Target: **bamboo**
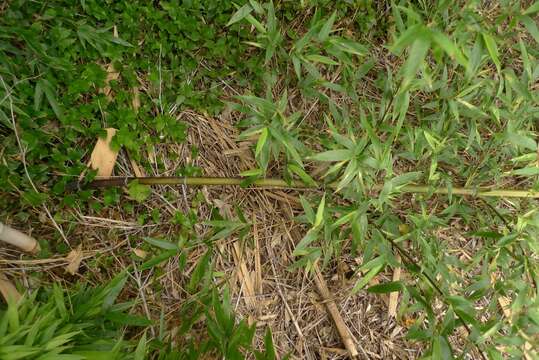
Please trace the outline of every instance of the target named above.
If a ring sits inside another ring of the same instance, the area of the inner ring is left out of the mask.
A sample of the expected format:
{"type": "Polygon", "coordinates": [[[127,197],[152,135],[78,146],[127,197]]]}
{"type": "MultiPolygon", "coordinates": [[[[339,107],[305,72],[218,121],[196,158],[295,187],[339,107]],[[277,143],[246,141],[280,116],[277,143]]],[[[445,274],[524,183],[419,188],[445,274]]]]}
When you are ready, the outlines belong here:
{"type": "MultiPolygon", "coordinates": [[[[85,185],[78,182],[68,184],[67,189],[73,190],[83,188],[97,188],[121,186],[125,186],[130,182],[136,180],[141,184],[148,185],[175,185],[198,186],[237,186],[242,184],[246,180],[242,178],[208,177],[122,177],[118,178],[97,179],[85,185]]],[[[467,188],[455,187],[451,189],[444,187],[431,187],[423,185],[407,185],[399,188],[399,191],[405,193],[420,193],[449,194],[462,196],[481,197],[529,198],[539,198],[539,192],[529,189],[493,189],[484,187],[472,188],[467,188]]],[[[306,190],[311,189],[320,189],[324,187],[319,185],[311,186],[299,181],[292,181],[288,184],[285,180],[272,178],[254,180],[249,186],[259,188],[279,188],[302,189],[306,190]]],[[[384,186],[379,184],[373,186],[370,190],[375,191],[381,191],[384,186]]],[[[338,183],[332,183],[328,185],[331,188],[336,188],[338,183]]]]}
{"type": "Polygon", "coordinates": [[[2,241],[17,247],[21,249],[26,252],[35,253],[39,252],[40,248],[39,243],[33,238],[0,222],[0,241],[2,241]]]}
{"type": "Polygon", "coordinates": [[[347,350],[350,358],[356,359],[359,355],[350,331],[344,321],[329,289],[317,264],[314,264],[314,279],[318,290],[334,323],[344,345],[347,350]]]}

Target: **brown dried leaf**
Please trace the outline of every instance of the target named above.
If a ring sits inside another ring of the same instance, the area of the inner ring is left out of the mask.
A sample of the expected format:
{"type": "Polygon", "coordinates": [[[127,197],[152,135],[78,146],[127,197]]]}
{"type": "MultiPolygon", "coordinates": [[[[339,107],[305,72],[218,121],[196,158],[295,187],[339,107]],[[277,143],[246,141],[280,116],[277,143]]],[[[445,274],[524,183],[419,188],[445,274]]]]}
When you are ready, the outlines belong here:
{"type": "Polygon", "coordinates": [[[134,248],[133,251],[137,257],[141,258],[142,259],[146,258],[147,254],[147,252],[143,250],[138,248],[134,248]]]}
{"type": "Polygon", "coordinates": [[[83,256],[82,250],[80,245],[75,249],[71,250],[71,252],[67,255],[66,260],[68,261],[68,265],[64,268],[69,274],[74,275],[77,273],[81,263],[83,256]]]}
{"type": "Polygon", "coordinates": [[[141,105],[140,100],[140,95],[139,88],[137,87],[133,87],[135,88],[132,88],[133,97],[132,102],[132,107],[137,113],[141,105]]]}
{"type": "Polygon", "coordinates": [[[21,297],[20,293],[17,290],[13,284],[2,274],[0,274],[0,292],[7,303],[9,298],[10,299],[16,302],[18,302],[21,297]]]}
{"type": "Polygon", "coordinates": [[[107,135],[105,139],[99,138],[98,139],[94,148],[91,155],[90,162],[90,167],[95,170],[97,170],[97,177],[106,178],[111,176],[118,155],[118,151],[111,149],[110,144],[113,137],[117,130],[113,128],[106,128],[107,135]]]}

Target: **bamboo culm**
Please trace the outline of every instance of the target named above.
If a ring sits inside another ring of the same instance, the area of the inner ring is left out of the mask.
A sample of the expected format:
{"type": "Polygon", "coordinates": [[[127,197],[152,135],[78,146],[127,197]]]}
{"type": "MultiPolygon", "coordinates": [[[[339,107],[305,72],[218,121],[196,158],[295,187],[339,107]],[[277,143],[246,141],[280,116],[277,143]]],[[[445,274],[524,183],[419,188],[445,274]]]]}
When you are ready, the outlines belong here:
{"type": "MultiPolygon", "coordinates": [[[[243,178],[210,177],[119,177],[117,178],[97,179],[85,184],[77,182],[68,184],[67,190],[74,190],[88,188],[97,188],[126,186],[129,182],[137,180],[140,184],[149,185],[175,185],[198,186],[240,186],[247,180],[243,178]]],[[[478,188],[472,188],[454,187],[450,189],[446,187],[433,187],[422,185],[406,185],[399,187],[399,191],[403,193],[449,194],[462,196],[479,197],[529,198],[539,198],[539,192],[525,189],[494,189],[482,187],[478,188]]],[[[287,182],[281,179],[269,178],[265,179],[257,179],[250,183],[248,187],[261,188],[273,188],[305,190],[314,189],[322,189],[325,187],[318,185],[308,185],[300,181],[295,181],[287,182]]],[[[373,191],[382,191],[383,185],[378,184],[369,189],[373,191]]],[[[337,188],[337,183],[329,183],[328,188],[337,188]]]]}

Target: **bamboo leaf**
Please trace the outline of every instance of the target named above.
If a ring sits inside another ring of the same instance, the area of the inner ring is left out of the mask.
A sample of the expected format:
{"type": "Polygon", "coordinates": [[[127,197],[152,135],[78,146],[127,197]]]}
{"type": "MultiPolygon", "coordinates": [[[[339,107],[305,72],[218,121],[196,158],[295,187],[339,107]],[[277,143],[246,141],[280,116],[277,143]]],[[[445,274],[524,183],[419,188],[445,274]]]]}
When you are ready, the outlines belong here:
{"type": "Polygon", "coordinates": [[[322,42],[326,41],[330,33],[334,23],[336,16],[336,11],[333,12],[333,13],[324,24],[318,34],[318,39],[322,42]]]}
{"type": "Polygon", "coordinates": [[[375,293],[388,293],[397,291],[401,291],[405,288],[404,287],[401,281],[396,281],[392,282],[389,282],[372,286],[367,289],[368,292],[375,293]]]}
{"type": "Polygon", "coordinates": [[[536,1],[536,2],[526,9],[523,13],[523,15],[530,15],[536,12],[539,12],[539,1],[536,1]]]}
{"type": "Polygon", "coordinates": [[[499,54],[497,46],[495,41],[493,37],[489,34],[483,31],[482,35],[485,45],[490,56],[497,69],[498,72],[502,71],[501,70],[501,63],[499,59],[499,54]]]}
{"type": "Polygon", "coordinates": [[[171,242],[159,239],[149,237],[145,237],[142,239],[148,243],[159,248],[167,250],[179,250],[178,245],[171,242]]]}
{"type": "Polygon", "coordinates": [[[324,64],[329,65],[339,65],[339,63],[328,57],[316,54],[311,54],[313,55],[306,55],[305,58],[310,61],[324,64]]]}
{"type": "Polygon", "coordinates": [[[353,153],[351,150],[347,150],[341,149],[343,150],[330,150],[325,152],[319,153],[315,155],[310,157],[311,160],[326,162],[340,161],[349,160],[353,157],[353,153]]]}
{"type": "Polygon", "coordinates": [[[250,4],[246,4],[241,7],[234,13],[229,21],[226,25],[227,27],[230,26],[235,23],[240,21],[249,15],[253,10],[253,9],[250,4]]]}
{"type": "Polygon", "coordinates": [[[325,200],[325,194],[324,194],[319,204],[315,218],[314,227],[315,228],[319,227],[322,223],[324,218],[325,200]]]}
{"type": "Polygon", "coordinates": [[[404,65],[402,71],[402,88],[405,89],[407,88],[412,80],[415,76],[420,66],[422,65],[430,46],[430,41],[424,37],[419,35],[419,36],[413,43],[411,47],[409,56],[404,65]]]}

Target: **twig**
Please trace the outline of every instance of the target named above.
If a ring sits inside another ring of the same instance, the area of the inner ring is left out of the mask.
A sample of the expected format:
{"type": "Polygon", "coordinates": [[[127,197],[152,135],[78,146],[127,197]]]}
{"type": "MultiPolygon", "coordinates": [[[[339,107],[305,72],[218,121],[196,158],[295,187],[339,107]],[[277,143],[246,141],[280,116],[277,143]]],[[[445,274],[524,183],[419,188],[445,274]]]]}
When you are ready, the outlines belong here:
{"type": "MultiPolygon", "coordinates": [[[[144,185],[177,185],[200,186],[235,186],[242,185],[246,179],[242,178],[212,177],[114,177],[114,178],[94,180],[86,184],[79,182],[74,182],[67,185],[66,190],[75,190],[89,188],[97,188],[125,186],[130,182],[135,180],[144,185]]],[[[539,192],[529,189],[494,189],[486,187],[468,188],[464,188],[456,187],[451,189],[444,187],[432,187],[424,185],[406,185],[398,188],[400,193],[407,193],[448,194],[475,197],[539,198],[539,192]]],[[[300,181],[294,181],[288,182],[282,179],[270,178],[255,180],[248,185],[252,187],[263,188],[308,189],[323,189],[324,185],[308,185],[300,181]]],[[[377,192],[383,189],[384,184],[375,184],[368,190],[377,192]]],[[[331,183],[325,186],[333,189],[337,187],[337,183],[331,183]]]]}
{"type": "Polygon", "coordinates": [[[314,264],[314,279],[318,290],[325,303],[326,307],[334,322],[341,339],[351,358],[356,358],[359,354],[353,340],[349,329],[344,322],[342,317],[322,275],[317,264],[314,264]]]}
{"type": "MultiPolygon", "coordinates": [[[[13,106],[13,100],[10,94],[8,97],[10,108],[10,112],[13,129],[19,149],[24,170],[26,176],[30,184],[35,192],[39,193],[29,174],[27,167],[25,154],[27,154],[23,146],[18,133],[17,126],[15,119],[14,111],[13,106]]],[[[69,245],[69,242],[66,237],[61,227],[56,222],[45,204],[43,208],[53,225],[58,231],[65,242],[69,245]]],[[[3,76],[0,76],[0,81],[2,82],[4,89],[8,92],[7,86],[4,80],[3,76]]]]}

